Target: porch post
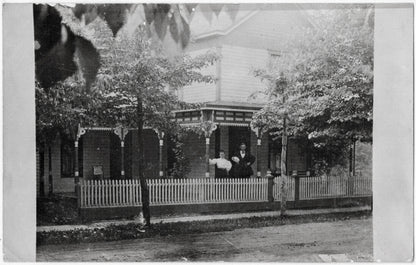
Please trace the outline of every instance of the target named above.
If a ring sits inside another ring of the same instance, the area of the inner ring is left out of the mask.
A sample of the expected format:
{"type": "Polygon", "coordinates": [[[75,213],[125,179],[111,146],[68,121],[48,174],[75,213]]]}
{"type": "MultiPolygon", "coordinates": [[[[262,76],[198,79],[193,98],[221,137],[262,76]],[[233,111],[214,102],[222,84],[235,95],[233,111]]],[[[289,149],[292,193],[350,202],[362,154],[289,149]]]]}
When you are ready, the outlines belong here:
{"type": "Polygon", "coordinates": [[[79,140],[83,134],[84,135],[86,133],[86,129],[83,128],[78,125],[77,135],[76,136],[74,144],[75,146],[75,170],[74,177],[75,187],[75,191],[77,195],[77,198],[79,198],[80,185],[79,180],[79,166],[80,168],[79,161],[79,140]]]}
{"type": "Polygon", "coordinates": [[[205,177],[208,178],[210,177],[209,164],[209,153],[210,141],[210,137],[215,130],[217,129],[217,124],[212,120],[214,120],[214,116],[213,112],[209,113],[203,113],[201,110],[201,118],[202,122],[201,123],[201,127],[204,132],[205,138],[205,146],[206,144],[205,153],[205,160],[206,168],[205,177]]]}
{"type": "Polygon", "coordinates": [[[259,138],[257,138],[256,157],[257,155],[257,177],[261,177],[261,159],[259,159],[259,154],[260,154],[259,150],[261,149],[261,139],[259,138]]]}
{"type": "Polygon", "coordinates": [[[209,151],[210,141],[210,137],[207,137],[206,135],[205,139],[206,143],[205,156],[206,170],[205,177],[209,178],[210,174],[209,169],[209,151]]]}
{"type": "Polygon", "coordinates": [[[263,133],[263,129],[258,127],[256,127],[252,124],[250,124],[250,127],[252,131],[256,134],[257,138],[256,153],[257,171],[257,177],[261,177],[261,160],[259,156],[261,153],[261,138],[263,133]]]}
{"type": "Polygon", "coordinates": [[[124,140],[129,130],[120,126],[116,128],[115,127],[114,132],[120,139],[121,154],[120,159],[121,159],[120,164],[121,170],[120,168],[121,179],[125,179],[124,153],[124,140]]]}
{"type": "Polygon", "coordinates": [[[125,179],[125,174],[124,157],[124,139],[120,141],[121,157],[120,168],[121,166],[120,171],[121,169],[120,175],[121,173],[121,179],[125,179]]]}
{"type": "Polygon", "coordinates": [[[78,139],[76,139],[74,144],[75,148],[75,179],[74,178],[75,184],[79,183],[79,164],[78,160],[79,154],[79,143],[78,139]]]}
{"type": "Polygon", "coordinates": [[[164,135],[165,135],[163,131],[154,128],[153,130],[155,131],[158,137],[159,141],[159,177],[163,177],[164,176],[163,163],[163,151],[164,139],[164,135]]]}

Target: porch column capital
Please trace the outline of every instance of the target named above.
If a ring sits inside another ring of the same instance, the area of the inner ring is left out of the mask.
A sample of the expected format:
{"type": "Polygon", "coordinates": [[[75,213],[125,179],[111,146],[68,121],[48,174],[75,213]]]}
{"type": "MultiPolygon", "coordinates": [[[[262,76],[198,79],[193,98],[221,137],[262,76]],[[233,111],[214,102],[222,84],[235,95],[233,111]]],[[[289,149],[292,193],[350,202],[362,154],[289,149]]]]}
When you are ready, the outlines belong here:
{"type": "Polygon", "coordinates": [[[81,127],[78,123],[78,126],[77,133],[75,141],[77,142],[80,138],[80,137],[86,133],[86,129],[81,127]]]}
{"type": "Polygon", "coordinates": [[[161,130],[157,128],[152,128],[155,132],[157,135],[159,140],[163,140],[163,139],[165,135],[165,133],[161,130]]]}
{"type": "Polygon", "coordinates": [[[117,127],[112,131],[121,139],[119,140],[124,141],[125,138],[129,131],[129,130],[120,126],[118,127],[117,127]]]}
{"type": "Polygon", "coordinates": [[[211,135],[218,127],[216,123],[212,121],[205,121],[201,123],[201,127],[204,132],[205,136],[205,138],[210,138],[211,135]]]}
{"type": "Polygon", "coordinates": [[[256,126],[252,123],[250,123],[250,127],[251,129],[256,135],[258,139],[262,139],[261,138],[264,132],[263,127],[260,127],[256,126]]]}

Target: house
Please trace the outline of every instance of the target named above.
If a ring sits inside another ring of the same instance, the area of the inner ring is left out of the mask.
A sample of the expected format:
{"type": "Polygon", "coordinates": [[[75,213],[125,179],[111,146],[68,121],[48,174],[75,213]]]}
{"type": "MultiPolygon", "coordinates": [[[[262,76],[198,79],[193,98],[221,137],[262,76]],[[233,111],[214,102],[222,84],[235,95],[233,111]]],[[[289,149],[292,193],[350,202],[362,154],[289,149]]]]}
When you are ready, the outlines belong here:
{"type": "MultiPolygon", "coordinates": [[[[278,140],[273,141],[269,134],[249,126],[254,112],[262,108],[267,99],[260,92],[264,90],[265,84],[251,74],[253,68],[265,68],[270,60],[284,51],[282,43],[297,34],[302,34],[302,29],[313,25],[304,10],[297,4],[273,4],[255,5],[240,5],[234,14],[234,19],[224,11],[217,15],[205,13],[201,5],[197,6],[194,16],[190,25],[192,40],[185,51],[194,56],[214,48],[222,58],[212,66],[205,69],[205,73],[213,75],[217,81],[212,84],[194,84],[177,91],[177,96],[184,101],[204,103],[198,109],[174,111],[174,119],[183,126],[199,126],[203,123],[204,136],[191,132],[184,141],[183,153],[190,161],[190,172],[184,177],[193,178],[215,177],[214,167],[207,164],[207,155],[212,158],[217,155],[220,149],[224,150],[228,158],[236,152],[240,143],[245,142],[250,152],[256,156],[256,163],[252,166],[256,176],[265,176],[268,169],[277,174],[280,170],[280,157],[281,147],[278,140]],[[213,15],[211,23],[206,17],[213,15]]],[[[137,136],[134,129],[124,128],[85,128],[81,126],[78,130],[78,135],[75,143],[60,135],[46,147],[39,150],[39,178],[38,193],[57,192],[74,192],[74,180],[78,177],[85,179],[131,179],[138,175],[137,160],[137,136]]],[[[171,165],[169,147],[163,133],[146,127],[144,152],[145,175],[149,178],[166,177],[168,170],[171,165]]],[[[288,145],[287,166],[289,171],[307,172],[310,158],[302,145],[290,138],[288,145]]]]}

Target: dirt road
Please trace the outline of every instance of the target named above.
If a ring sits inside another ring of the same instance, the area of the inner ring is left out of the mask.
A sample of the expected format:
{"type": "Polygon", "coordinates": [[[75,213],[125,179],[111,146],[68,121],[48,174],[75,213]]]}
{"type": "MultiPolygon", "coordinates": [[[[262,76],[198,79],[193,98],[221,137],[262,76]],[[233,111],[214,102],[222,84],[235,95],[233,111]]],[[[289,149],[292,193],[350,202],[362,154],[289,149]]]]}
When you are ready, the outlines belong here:
{"type": "Polygon", "coordinates": [[[332,222],[290,225],[244,229],[237,229],[233,231],[198,234],[190,234],[177,236],[160,236],[152,238],[83,244],[63,245],[52,246],[48,245],[37,247],[37,261],[112,261],[116,262],[125,261],[133,262],[142,261],[267,261],[287,261],[296,262],[315,261],[319,262],[326,261],[371,261],[372,249],[372,218],[332,222]]]}

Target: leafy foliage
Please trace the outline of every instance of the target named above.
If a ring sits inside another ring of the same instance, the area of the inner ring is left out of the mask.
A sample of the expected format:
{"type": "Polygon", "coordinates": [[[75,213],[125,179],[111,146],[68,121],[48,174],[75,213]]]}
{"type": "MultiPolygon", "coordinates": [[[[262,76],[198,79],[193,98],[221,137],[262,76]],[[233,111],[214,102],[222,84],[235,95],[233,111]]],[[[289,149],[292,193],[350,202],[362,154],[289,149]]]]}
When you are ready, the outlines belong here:
{"type": "MultiPolygon", "coordinates": [[[[85,85],[87,90],[95,79],[100,63],[98,54],[95,47],[91,45],[90,40],[84,38],[83,30],[86,26],[99,20],[104,21],[106,26],[111,32],[110,40],[117,36],[118,32],[124,28],[133,33],[139,26],[145,26],[149,36],[156,35],[160,40],[164,40],[168,32],[174,41],[183,49],[188,45],[191,36],[189,24],[198,5],[194,4],[78,4],[72,8],[68,8],[61,5],[52,6],[44,4],[33,5],[36,46],[35,50],[36,58],[36,77],[43,87],[50,87],[60,81],[64,80],[79,70],[83,73],[83,77],[86,81],[85,85]],[[78,54],[78,61],[75,61],[76,53],[78,54]]],[[[224,4],[216,4],[214,5],[202,5],[204,12],[218,16],[224,4]]],[[[232,8],[223,8],[233,20],[239,5],[232,5],[232,8]]]]}
{"type": "Polygon", "coordinates": [[[34,19],[35,59],[36,80],[40,83],[42,87],[48,88],[56,84],[57,82],[62,81],[71,76],[78,70],[82,71],[87,89],[95,79],[100,64],[99,59],[99,55],[94,47],[89,40],[78,34],[79,30],[74,32],[65,18],[62,18],[62,11],[66,10],[57,6],[56,8],[48,5],[33,5],[34,19]],[[75,56],[79,59],[77,62],[75,56]]]}
{"type": "Polygon", "coordinates": [[[358,5],[353,7],[321,11],[315,14],[318,27],[311,29],[305,29],[305,34],[295,39],[289,40],[287,47],[276,60],[271,62],[269,69],[257,69],[254,74],[268,83],[268,90],[269,102],[260,112],[256,114],[254,123],[258,126],[266,126],[277,137],[281,134],[284,115],[288,118],[288,131],[290,135],[298,137],[307,137],[313,144],[312,149],[316,155],[324,159],[330,164],[343,160],[344,155],[340,150],[353,140],[360,140],[371,141],[372,137],[373,81],[373,26],[372,22],[373,10],[371,6],[358,5]]]}
{"type": "Polygon", "coordinates": [[[101,123],[104,117],[100,113],[100,106],[103,99],[98,92],[86,92],[83,88],[80,81],[75,77],[71,77],[64,81],[56,84],[50,88],[43,88],[37,82],[35,87],[36,91],[35,97],[36,103],[36,134],[38,143],[47,143],[54,139],[58,133],[66,135],[74,139],[76,134],[77,126],[80,123],[84,124],[97,125],[101,123]]]}

